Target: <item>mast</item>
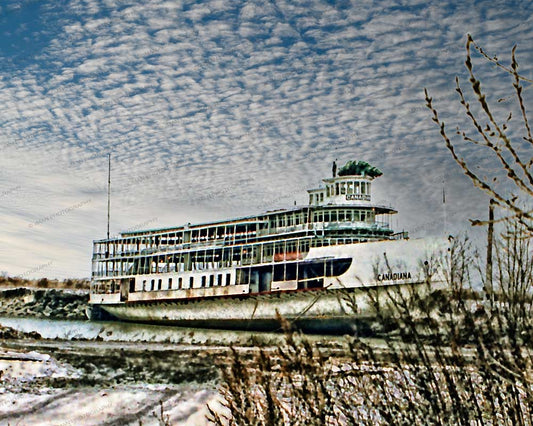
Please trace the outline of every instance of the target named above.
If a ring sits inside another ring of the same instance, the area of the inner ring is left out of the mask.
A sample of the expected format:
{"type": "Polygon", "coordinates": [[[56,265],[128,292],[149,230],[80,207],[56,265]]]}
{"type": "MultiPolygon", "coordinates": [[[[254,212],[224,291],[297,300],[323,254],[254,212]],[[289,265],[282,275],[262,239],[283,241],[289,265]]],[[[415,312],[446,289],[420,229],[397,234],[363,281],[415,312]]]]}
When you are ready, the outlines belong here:
{"type": "Polygon", "coordinates": [[[109,239],[110,235],[110,192],[111,178],[110,180],[111,174],[111,155],[109,152],[108,157],[108,185],[107,212],[107,239],[109,239]]]}
{"type": "Polygon", "coordinates": [[[108,157],[108,185],[107,216],[107,233],[106,248],[105,259],[106,257],[105,266],[105,273],[107,277],[109,270],[109,264],[108,260],[110,252],[110,247],[109,243],[110,231],[109,233],[110,225],[110,187],[111,159],[111,155],[109,152],[108,157]]]}

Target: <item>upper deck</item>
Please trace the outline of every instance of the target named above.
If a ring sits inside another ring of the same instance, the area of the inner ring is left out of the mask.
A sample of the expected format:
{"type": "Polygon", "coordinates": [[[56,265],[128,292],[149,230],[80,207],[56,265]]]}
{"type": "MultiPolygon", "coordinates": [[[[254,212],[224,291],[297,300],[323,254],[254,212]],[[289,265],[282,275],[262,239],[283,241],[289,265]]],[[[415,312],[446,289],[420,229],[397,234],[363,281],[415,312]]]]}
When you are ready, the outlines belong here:
{"type": "MultiPolygon", "coordinates": [[[[274,253],[280,242],[304,239],[309,241],[304,244],[297,243],[297,247],[307,247],[367,241],[392,239],[397,237],[390,225],[390,217],[398,212],[391,207],[372,203],[371,184],[376,175],[348,175],[325,178],[323,187],[309,190],[310,200],[309,205],[271,211],[256,215],[192,225],[188,224],[176,227],[131,231],[122,233],[117,237],[94,241],[93,264],[93,275],[99,276],[106,275],[111,268],[103,264],[109,262],[135,263],[134,258],[163,256],[171,253],[205,251],[210,249],[213,253],[224,248],[242,246],[243,255],[250,250],[250,245],[265,245],[261,251],[274,253]]],[[[120,270],[129,270],[129,266],[120,270]]]]}
{"type": "MultiPolygon", "coordinates": [[[[146,237],[161,237],[172,234],[178,235],[187,233],[198,234],[196,239],[193,235],[189,241],[184,240],[181,242],[198,242],[223,239],[227,240],[230,236],[232,241],[241,240],[247,241],[249,236],[257,237],[311,229],[340,228],[350,227],[390,229],[390,215],[398,213],[391,207],[372,203],[371,182],[382,173],[372,167],[376,172],[369,174],[355,175],[345,174],[323,179],[323,187],[309,190],[309,205],[271,211],[262,214],[192,225],[190,223],[181,226],[122,232],[119,237],[110,240],[104,239],[98,240],[94,243],[106,243],[114,240],[135,239],[146,237]],[[383,220],[375,221],[380,214],[389,216],[383,220]]],[[[351,162],[339,171],[340,175],[351,162]]]]}

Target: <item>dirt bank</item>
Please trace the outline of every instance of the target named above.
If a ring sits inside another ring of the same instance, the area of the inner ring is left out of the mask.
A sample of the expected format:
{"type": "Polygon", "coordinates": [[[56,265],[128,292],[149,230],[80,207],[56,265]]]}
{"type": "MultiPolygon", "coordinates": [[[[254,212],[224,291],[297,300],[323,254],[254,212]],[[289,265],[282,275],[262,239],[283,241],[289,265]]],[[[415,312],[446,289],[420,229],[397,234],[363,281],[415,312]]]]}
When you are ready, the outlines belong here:
{"type": "Polygon", "coordinates": [[[13,328],[2,326],[0,324],[0,339],[4,340],[13,339],[30,339],[39,340],[43,337],[39,333],[34,331],[27,333],[13,329],[13,328]]]}
{"type": "Polygon", "coordinates": [[[218,378],[219,370],[216,365],[229,354],[229,348],[149,343],[57,341],[45,340],[41,341],[24,339],[5,341],[0,348],[16,353],[36,353],[47,354],[59,365],[68,365],[76,374],[65,376],[50,375],[27,382],[25,391],[36,387],[63,388],[75,388],[84,386],[110,387],[108,386],[141,384],[148,385],[171,385],[215,382],[218,378]]]}

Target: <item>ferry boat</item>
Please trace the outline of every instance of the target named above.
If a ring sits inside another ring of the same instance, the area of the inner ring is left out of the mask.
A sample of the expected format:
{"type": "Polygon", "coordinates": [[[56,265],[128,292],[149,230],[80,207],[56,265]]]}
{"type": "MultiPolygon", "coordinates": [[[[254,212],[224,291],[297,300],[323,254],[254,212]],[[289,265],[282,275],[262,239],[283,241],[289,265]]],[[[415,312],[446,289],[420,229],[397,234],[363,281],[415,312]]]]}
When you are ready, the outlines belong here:
{"type": "Polygon", "coordinates": [[[372,188],[375,179],[383,174],[377,169],[362,161],[350,161],[337,171],[333,162],[332,177],[324,179],[321,187],[308,190],[309,204],[229,220],[159,229],[125,232],[116,237],[93,241],[92,276],[88,317],[99,319],[103,313],[124,321],[159,323],[191,327],[268,330],[280,329],[280,315],[297,327],[312,331],[350,331],[354,323],[354,314],[365,310],[363,296],[367,289],[393,285],[397,286],[421,282],[419,263],[443,246],[438,240],[410,240],[406,232],[395,232],[391,227],[391,217],[398,212],[391,207],[372,202],[372,188]]]}

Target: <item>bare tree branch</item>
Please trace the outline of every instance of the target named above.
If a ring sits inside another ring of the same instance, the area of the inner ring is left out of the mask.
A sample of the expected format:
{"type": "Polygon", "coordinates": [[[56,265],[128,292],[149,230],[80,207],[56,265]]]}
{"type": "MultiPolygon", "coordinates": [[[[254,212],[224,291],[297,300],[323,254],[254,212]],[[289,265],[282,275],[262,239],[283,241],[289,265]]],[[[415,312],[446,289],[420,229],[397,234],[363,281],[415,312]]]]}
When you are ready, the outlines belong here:
{"type": "MultiPolygon", "coordinates": [[[[458,152],[456,144],[452,141],[448,135],[445,124],[440,118],[427,89],[424,89],[426,105],[432,113],[432,119],[439,127],[439,131],[445,143],[453,158],[473,184],[487,194],[499,206],[504,210],[504,217],[491,222],[516,221],[525,226],[528,231],[533,233],[533,212],[530,205],[533,199],[533,174],[531,170],[533,163],[533,158],[526,160],[522,158],[521,151],[522,147],[508,135],[510,121],[512,117],[512,111],[504,122],[499,122],[490,107],[486,92],[482,89],[481,82],[474,70],[471,53],[471,45],[483,58],[513,76],[513,87],[521,114],[521,119],[525,135],[522,139],[529,144],[533,144],[533,137],[523,98],[523,88],[521,81],[533,82],[518,73],[518,62],[516,58],[516,45],[512,50],[510,67],[503,66],[496,57],[491,57],[468,35],[466,46],[466,56],[465,65],[469,74],[470,87],[480,107],[480,113],[476,113],[472,108],[461,86],[458,78],[456,78],[456,91],[459,96],[459,100],[479,137],[472,137],[458,127],[455,134],[462,136],[463,141],[476,146],[488,148],[490,153],[497,159],[511,184],[519,191],[518,195],[503,193],[501,187],[496,186],[498,180],[495,176],[492,180],[485,176],[481,177],[474,173],[473,168],[458,152]],[[486,118],[487,122],[485,126],[481,124],[486,118]],[[480,114],[485,118],[480,119],[480,114]],[[520,197],[525,195],[525,199],[520,197]]],[[[487,225],[489,221],[479,220],[472,220],[472,225],[487,225]]]]}

